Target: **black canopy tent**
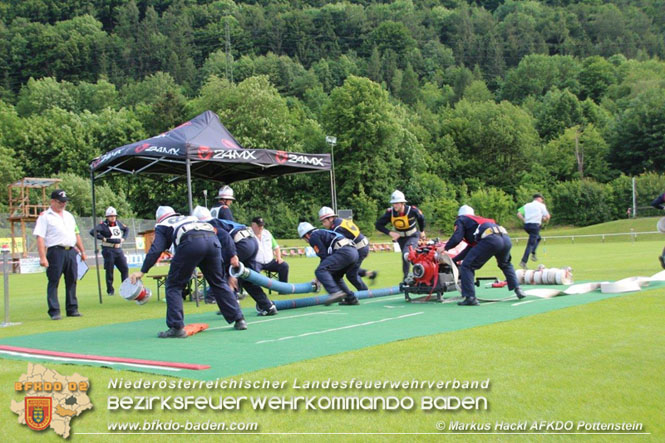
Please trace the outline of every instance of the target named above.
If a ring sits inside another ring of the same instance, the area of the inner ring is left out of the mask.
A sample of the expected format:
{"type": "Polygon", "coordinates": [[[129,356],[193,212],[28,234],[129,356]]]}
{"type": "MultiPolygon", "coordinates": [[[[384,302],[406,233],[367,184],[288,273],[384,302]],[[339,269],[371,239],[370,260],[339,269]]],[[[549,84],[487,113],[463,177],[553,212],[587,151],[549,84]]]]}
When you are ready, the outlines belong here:
{"type": "MultiPolygon", "coordinates": [[[[218,116],[211,111],[207,111],[165,133],[143,140],[116,148],[94,159],[90,166],[92,197],[93,225],[97,225],[96,216],[95,181],[108,175],[124,173],[134,175],[145,174],[169,177],[171,182],[186,176],[189,210],[193,208],[191,182],[193,177],[227,184],[238,181],[262,177],[276,177],[289,174],[330,171],[331,194],[334,195],[334,180],[330,154],[321,154],[299,153],[276,150],[244,149],[220,121],[218,116]]],[[[100,304],[102,302],[101,287],[98,258],[95,253],[100,304]]],[[[97,249],[97,239],[95,235],[95,252],[97,249]]]]}

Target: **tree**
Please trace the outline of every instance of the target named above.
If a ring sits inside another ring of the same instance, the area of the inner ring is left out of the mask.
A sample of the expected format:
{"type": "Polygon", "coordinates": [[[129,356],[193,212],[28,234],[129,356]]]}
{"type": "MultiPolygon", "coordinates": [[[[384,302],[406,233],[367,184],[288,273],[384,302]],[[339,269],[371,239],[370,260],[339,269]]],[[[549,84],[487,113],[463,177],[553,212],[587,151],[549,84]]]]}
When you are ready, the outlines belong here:
{"type": "Polygon", "coordinates": [[[602,57],[594,56],[585,59],[579,75],[579,80],[581,87],[581,95],[582,99],[589,97],[598,103],[604,95],[611,84],[616,83],[615,67],[602,57]]]}
{"type": "Polygon", "coordinates": [[[608,145],[593,125],[582,125],[567,128],[562,135],[548,143],[543,149],[540,162],[547,168],[554,180],[559,181],[588,178],[592,178],[599,182],[608,182],[617,174],[611,169],[608,159],[609,150],[608,145]]]}
{"type": "Polygon", "coordinates": [[[521,60],[518,66],[507,73],[501,88],[501,97],[520,104],[529,94],[538,97],[542,96],[554,86],[561,90],[568,89],[576,96],[580,90],[578,79],[581,68],[580,63],[571,56],[560,56],[528,55],[521,60]]]}
{"type": "Polygon", "coordinates": [[[324,113],[327,117],[324,126],[326,133],[337,136],[337,145],[335,149],[335,158],[338,177],[344,177],[344,181],[338,181],[338,201],[345,205],[355,195],[366,195],[372,201],[384,203],[390,194],[398,185],[409,182],[394,171],[399,171],[404,161],[414,150],[418,150],[413,144],[416,140],[405,140],[405,135],[397,117],[397,111],[389,102],[388,95],[379,85],[364,78],[350,76],[344,84],[331,92],[330,101],[324,113]]]}
{"type": "Polygon", "coordinates": [[[612,164],[624,173],[632,175],[647,171],[665,172],[665,126],[665,92],[661,89],[648,89],[635,97],[624,111],[617,117],[611,137],[611,152],[610,156],[612,164]]]}
{"type": "Polygon", "coordinates": [[[584,124],[585,120],[582,105],[577,97],[568,90],[561,91],[555,88],[547,93],[540,104],[537,106],[536,115],[536,126],[542,138],[546,141],[552,140],[562,134],[566,128],[570,128],[574,126],[584,124]]]}
{"type": "Polygon", "coordinates": [[[468,177],[476,177],[482,183],[499,188],[511,194],[520,183],[520,176],[530,170],[532,164],[535,160],[533,155],[538,142],[538,135],[534,127],[533,119],[521,109],[505,101],[498,104],[491,102],[472,103],[462,99],[454,108],[442,113],[442,132],[449,135],[460,154],[460,165],[456,173],[458,182],[468,177]]]}

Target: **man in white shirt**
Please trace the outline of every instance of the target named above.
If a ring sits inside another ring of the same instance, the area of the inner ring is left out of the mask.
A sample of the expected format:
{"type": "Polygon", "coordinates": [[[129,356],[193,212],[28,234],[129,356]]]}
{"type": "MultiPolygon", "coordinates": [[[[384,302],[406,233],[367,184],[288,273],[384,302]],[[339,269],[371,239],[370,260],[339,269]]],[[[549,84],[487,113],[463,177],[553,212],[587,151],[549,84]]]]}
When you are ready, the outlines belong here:
{"type": "Polygon", "coordinates": [[[544,197],[539,193],[533,194],[533,201],[523,206],[524,213],[519,209],[517,215],[524,223],[524,230],[529,234],[529,238],[527,244],[523,257],[520,263],[520,267],[526,269],[529,255],[533,261],[537,261],[536,250],[541,239],[539,234],[542,223],[546,222],[550,219],[550,215],[544,203],[544,197]]]}
{"type": "Polygon", "coordinates": [[[265,223],[262,217],[254,217],[251,223],[251,227],[259,243],[259,249],[256,256],[256,260],[259,270],[265,270],[278,273],[278,278],[280,282],[288,282],[289,264],[282,259],[279,246],[270,232],[264,228],[265,223]]]}
{"type": "Polygon", "coordinates": [[[64,190],[56,190],[51,193],[50,207],[38,217],[33,233],[36,238],[41,267],[45,267],[48,280],[47,293],[48,313],[52,320],[60,320],[61,316],[57,293],[60,277],[64,274],[66,289],[66,312],[68,317],[81,317],[78,308],[76,293],[76,287],[78,274],[77,255],[80,251],[82,261],[86,259],[83,245],[76,222],[72,214],[64,209],[69,198],[64,190]]]}

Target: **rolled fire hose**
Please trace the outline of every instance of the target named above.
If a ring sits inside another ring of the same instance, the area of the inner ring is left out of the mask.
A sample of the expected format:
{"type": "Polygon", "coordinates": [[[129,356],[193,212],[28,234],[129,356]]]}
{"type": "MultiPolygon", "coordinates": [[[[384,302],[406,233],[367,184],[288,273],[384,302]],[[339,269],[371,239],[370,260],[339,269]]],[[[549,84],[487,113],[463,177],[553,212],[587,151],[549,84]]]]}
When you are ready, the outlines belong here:
{"type": "MultiPolygon", "coordinates": [[[[278,310],[297,308],[312,306],[323,304],[329,296],[328,294],[318,296],[295,299],[273,301],[278,310]]],[[[394,287],[378,289],[369,289],[367,290],[354,292],[355,296],[359,299],[376,298],[400,293],[399,285],[394,287]]]]}
{"type": "Polygon", "coordinates": [[[569,285],[573,283],[573,276],[571,267],[561,268],[546,268],[541,265],[537,270],[528,270],[518,269],[516,272],[517,279],[520,284],[535,285],[569,285]]]}
{"type": "Polygon", "coordinates": [[[315,282],[300,283],[296,284],[281,282],[267,277],[257,272],[245,267],[241,262],[239,267],[235,268],[232,265],[229,269],[230,275],[235,278],[239,278],[277,292],[280,294],[303,294],[315,292],[319,292],[320,288],[318,284],[315,282]]]}

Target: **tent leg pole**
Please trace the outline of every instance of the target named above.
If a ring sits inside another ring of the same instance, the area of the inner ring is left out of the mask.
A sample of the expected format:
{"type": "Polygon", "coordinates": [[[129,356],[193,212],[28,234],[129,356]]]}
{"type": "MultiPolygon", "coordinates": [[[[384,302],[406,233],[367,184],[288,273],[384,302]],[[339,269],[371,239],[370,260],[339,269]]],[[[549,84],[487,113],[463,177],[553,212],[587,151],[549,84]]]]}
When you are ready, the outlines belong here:
{"type": "Polygon", "coordinates": [[[94,231],[93,240],[94,244],[93,251],[95,259],[98,291],[99,301],[100,304],[103,304],[101,286],[100,273],[99,268],[98,249],[98,245],[96,231],[97,222],[96,221],[96,198],[94,182],[94,173],[91,169],[91,177],[92,199],[92,209],[93,227],[94,231]]]}
{"type": "Polygon", "coordinates": [[[186,161],[187,184],[188,194],[189,213],[191,214],[193,210],[192,188],[191,185],[191,162],[189,158],[187,158],[186,161]]]}

